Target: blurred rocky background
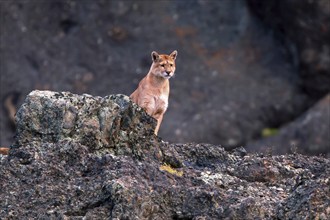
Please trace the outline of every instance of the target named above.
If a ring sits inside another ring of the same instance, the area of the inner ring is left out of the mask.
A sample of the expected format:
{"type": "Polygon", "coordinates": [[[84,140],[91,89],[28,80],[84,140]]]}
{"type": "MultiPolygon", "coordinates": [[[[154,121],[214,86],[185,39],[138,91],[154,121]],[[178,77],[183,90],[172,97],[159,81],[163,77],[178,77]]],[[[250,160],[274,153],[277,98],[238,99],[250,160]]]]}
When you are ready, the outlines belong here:
{"type": "Polygon", "coordinates": [[[329,42],[330,36],[330,4],[328,0],[270,0],[168,1],[110,1],[106,0],[84,1],[63,0],[43,1],[36,0],[24,1],[14,1],[0,1],[1,75],[0,98],[1,102],[0,117],[0,145],[7,146],[12,145],[15,128],[11,118],[12,113],[22,104],[27,94],[34,89],[60,91],[68,91],[79,94],[86,93],[99,96],[121,93],[129,95],[148,71],[151,63],[150,52],[155,50],[161,53],[171,53],[175,48],[178,52],[176,77],[171,80],[171,93],[168,111],[165,116],[159,135],[165,140],[171,142],[204,142],[218,144],[228,149],[246,145],[248,150],[260,152],[284,153],[295,151],[311,154],[325,154],[329,156],[330,148],[330,118],[329,114],[330,68],[329,42]]]}

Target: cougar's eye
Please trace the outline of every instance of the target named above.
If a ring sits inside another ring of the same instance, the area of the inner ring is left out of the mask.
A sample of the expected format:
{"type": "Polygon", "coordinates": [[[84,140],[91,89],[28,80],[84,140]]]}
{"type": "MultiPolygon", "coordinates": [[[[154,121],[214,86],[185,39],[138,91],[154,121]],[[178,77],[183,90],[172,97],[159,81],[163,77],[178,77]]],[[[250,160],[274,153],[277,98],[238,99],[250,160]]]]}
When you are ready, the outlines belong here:
{"type": "Polygon", "coordinates": [[[173,67],[173,64],[170,64],[171,67],[173,67]]]}
{"type": "Polygon", "coordinates": [[[165,67],[165,65],[163,64],[160,66],[165,67]]]}

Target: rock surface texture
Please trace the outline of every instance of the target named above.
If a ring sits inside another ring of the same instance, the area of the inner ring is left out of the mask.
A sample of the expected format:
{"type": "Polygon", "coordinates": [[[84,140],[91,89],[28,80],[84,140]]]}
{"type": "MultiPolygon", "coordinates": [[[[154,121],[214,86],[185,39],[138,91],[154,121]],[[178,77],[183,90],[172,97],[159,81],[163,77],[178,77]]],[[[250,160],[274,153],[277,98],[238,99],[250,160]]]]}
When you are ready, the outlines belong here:
{"type": "Polygon", "coordinates": [[[103,98],[86,95],[76,95],[69,93],[58,93],[46,91],[34,91],[29,94],[17,115],[17,133],[15,141],[8,156],[0,156],[0,219],[197,219],[327,219],[330,214],[330,160],[322,157],[309,157],[298,154],[277,156],[248,154],[242,147],[228,153],[220,146],[205,144],[169,144],[154,136],[155,121],[137,106],[130,102],[127,96],[119,95],[111,95],[103,98]]]}
{"type": "Polygon", "coordinates": [[[48,91],[33,91],[28,96],[25,102],[17,113],[17,145],[21,145],[28,144],[32,142],[46,142],[55,143],[61,140],[70,141],[94,148],[112,152],[118,154],[130,152],[136,156],[143,155],[143,152],[131,152],[131,151],[144,149],[138,145],[137,148],[131,147],[143,143],[148,146],[149,142],[144,139],[150,140],[152,131],[155,127],[156,123],[155,119],[149,117],[141,108],[130,102],[128,97],[123,95],[108,96],[104,98],[87,95],[79,96],[64,92],[57,93],[48,91]]]}

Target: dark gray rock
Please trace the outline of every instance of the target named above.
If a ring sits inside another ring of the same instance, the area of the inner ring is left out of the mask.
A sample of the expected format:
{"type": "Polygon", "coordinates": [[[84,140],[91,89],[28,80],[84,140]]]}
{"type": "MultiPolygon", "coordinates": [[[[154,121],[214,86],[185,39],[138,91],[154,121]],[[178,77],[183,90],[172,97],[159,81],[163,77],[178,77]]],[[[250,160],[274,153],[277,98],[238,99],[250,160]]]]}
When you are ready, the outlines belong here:
{"type": "Polygon", "coordinates": [[[299,118],[280,129],[278,134],[273,136],[249,143],[246,147],[249,151],[264,153],[271,150],[274,154],[280,154],[291,153],[295,151],[300,153],[312,155],[317,155],[322,154],[330,157],[329,148],[330,150],[330,94],[329,94],[311,108],[299,118]]]}
{"type": "Polygon", "coordinates": [[[330,30],[329,26],[330,20],[330,2],[327,0],[312,1],[308,0],[284,0],[280,1],[272,0],[268,1],[258,0],[248,0],[250,7],[261,19],[266,25],[271,26],[278,37],[285,41],[289,51],[291,51],[292,60],[299,66],[299,73],[302,79],[302,85],[305,91],[315,98],[319,98],[330,92],[330,45],[329,41],[330,37],[330,30]]]}
{"type": "Polygon", "coordinates": [[[27,98],[17,116],[18,129],[15,142],[8,156],[0,156],[0,219],[7,219],[230,219],[282,219],[293,218],[326,219],[330,214],[329,189],[330,163],[329,159],[318,157],[309,157],[298,154],[294,155],[276,156],[248,154],[242,148],[231,153],[226,151],[220,146],[208,144],[171,144],[163,142],[151,133],[155,125],[154,121],[139,108],[128,100],[126,96],[114,95],[102,98],[85,95],[80,96],[69,93],[62,93],[34,91],[27,98]],[[112,137],[107,142],[101,141],[106,137],[112,137]],[[122,119],[120,125],[116,123],[118,117],[122,119]],[[91,118],[96,121],[90,123],[91,118]]]}

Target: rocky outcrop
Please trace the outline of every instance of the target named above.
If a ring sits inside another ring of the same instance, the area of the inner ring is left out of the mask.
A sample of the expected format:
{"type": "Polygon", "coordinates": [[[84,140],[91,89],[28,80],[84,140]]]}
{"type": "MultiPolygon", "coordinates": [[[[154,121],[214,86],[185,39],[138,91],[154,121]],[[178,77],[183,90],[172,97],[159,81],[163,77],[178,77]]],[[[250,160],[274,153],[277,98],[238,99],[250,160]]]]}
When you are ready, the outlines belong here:
{"type": "Polygon", "coordinates": [[[119,154],[123,154],[128,153],[135,156],[141,156],[145,153],[138,151],[145,148],[148,144],[150,139],[156,138],[153,134],[156,124],[156,120],[150,117],[139,107],[131,103],[128,97],[123,95],[113,95],[102,98],[88,95],[80,96],[65,92],[33,91],[27,97],[24,103],[17,113],[17,126],[16,145],[24,145],[33,142],[40,142],[55,143],[61,140],[66,140],[75,142],[87,146],[104,151],[119,154]],[[145,147],[135,146],[140,143],[145,143],[145,147]]]}
{"type": "Polygon", "coordinates": [[[112,95],[105,98],[44,91],[31,92],[17,114],[17,131],[16,140],[8,156],[0,156],[0,219],[170,219],[292,219],[297,218],[326,219],[330,214],[329,191],[330,159],[319,157],[309,157],[298,154],[278,156],[249,154],[241,147],[229,153],[220,146],[207,144],[169,144],[154,136],[153,131],[155,125],[154,120],[138,107],[129,101],[128,97],[121,95],[112,95]]]}

